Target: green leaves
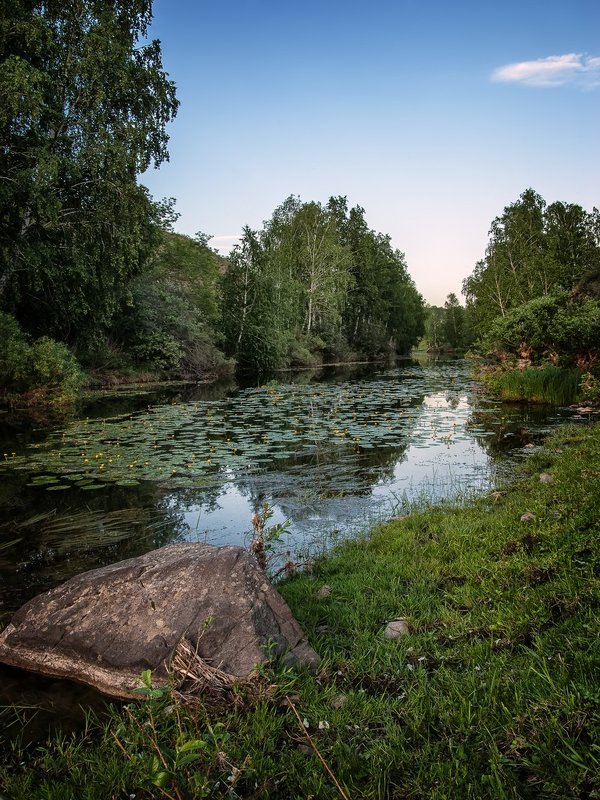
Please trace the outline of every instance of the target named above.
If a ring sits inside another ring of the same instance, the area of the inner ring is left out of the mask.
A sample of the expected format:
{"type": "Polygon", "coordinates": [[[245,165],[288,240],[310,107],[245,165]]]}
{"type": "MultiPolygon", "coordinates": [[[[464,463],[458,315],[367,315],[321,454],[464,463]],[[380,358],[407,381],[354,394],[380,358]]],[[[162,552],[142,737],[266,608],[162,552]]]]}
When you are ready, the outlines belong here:
{"type": "MultiPolygon", "coordinates": [[[[307,460],[318,458],[316,482],[320,481],[319,471],[336,464],[328,480],[330,491],[343,491],[354,479],[357,458],[367,451],[386,451],[405,446],[420,412],[411,393],[410,379],[406,375],[402,382],[384,378],[366,383],[270,385],[254,389],[246,389],[224,400],[154,406],[136,414],[103,419],[74,420],[67,428],[50,434],[45,442],[32,445],[25,455],[9,457],[0,468],[22,469],[32,473],[31,486],[43,488],[61,483],[88,491],[101,489],[109,483],[134,487],[141,481],[157,482],[170,487],[193,487],[220,484],[237,476],[259,473],[271,469],[299,470],[307,460]]],[[[415,375],[414,392],[422,391],[422,376],[415,375]]]]}
{"type": "Polygon", "coordinates": [[[561,296],[577,287],[583,288],[591,280],[592,284],[600,268],[600,242],[598,236],[598,212],[587,213],[581,206],[556,202],[549,206],[533,189],[528,189],[493,222],[485,258],[477,264],[473,273],[464,281],[463,290],[473,314],[478,336],[487,335],[498,317],[504,317],[520,307],[543,297],[561,296]]]}
{"type": "Polygon", "coordinates": [[[368,355],[390,352],[407,353],[423,333],[423,302],[408,274],[403,254],[391,247],[390,237],[367,229],[363,210],[357,207],[348,211],[345,198],[331,198],[327,206],[290,196],[276,209],[261,231],[245,229],[241,244],[234,248],[224,280],[224,326],[228,350],[241,364],[261,374],[288,364],[309,364],[324,357],[335,360],[356,358],[356,348],[368,355]]]}
{"type": "Polygon", "coordinates": [[[137,48],[138,37],[144,37],[151,14],[151,3],[128,0],[116,5],[105,0],[82,4],[13,1],[4,8],[0,34],[0,46],[5,60],[0,70],[0,87],[3,99],[0,121],[0,173],[4,178],[0,186],[0,306],[12,311],[31,333],[82,342],[94,324],[107,323],[115,309],[118,291],[125,278],[138,272],[154,244],[156,211],[143,187],[137,185],[135,176],[153,162],[157,165],[167,158],[165,126],[176,113],[175,88],[163,71],[157,41],[137,48]]]}

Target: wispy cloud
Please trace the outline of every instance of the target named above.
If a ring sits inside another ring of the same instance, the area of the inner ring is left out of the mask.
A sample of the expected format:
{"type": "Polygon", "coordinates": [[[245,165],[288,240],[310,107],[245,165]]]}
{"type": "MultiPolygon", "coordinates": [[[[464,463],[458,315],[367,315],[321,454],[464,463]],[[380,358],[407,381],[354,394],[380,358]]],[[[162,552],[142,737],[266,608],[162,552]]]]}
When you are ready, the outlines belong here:
{"type": "Polygon", "coordinates": [[[594,88],[600,86],[600,57],[594,57],[581,54],[571,53],[563,55],[551,56],[531,61],[518,62],[497,68],[492,74],[491,79],[498,82],[516,83],[538,87],[555,87],[571,85],[581,88],[594,88]]]}

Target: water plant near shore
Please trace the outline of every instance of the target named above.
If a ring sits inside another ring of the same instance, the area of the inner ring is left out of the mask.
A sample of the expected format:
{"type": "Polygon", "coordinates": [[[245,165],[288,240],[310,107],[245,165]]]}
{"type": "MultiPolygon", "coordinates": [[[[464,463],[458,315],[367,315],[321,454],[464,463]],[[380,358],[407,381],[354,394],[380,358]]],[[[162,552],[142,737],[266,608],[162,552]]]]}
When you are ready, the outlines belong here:
{"type": "Polygon", "coordinates": [[[567,369],[549,365],[540,367],[530,367],[522,370],[516,369],[498,369],[482,374],[484,381],[490,389],[504,401],[523,401],[566,406],[577,402],[581,396],[582,371],[576,369],[567,369]]]}

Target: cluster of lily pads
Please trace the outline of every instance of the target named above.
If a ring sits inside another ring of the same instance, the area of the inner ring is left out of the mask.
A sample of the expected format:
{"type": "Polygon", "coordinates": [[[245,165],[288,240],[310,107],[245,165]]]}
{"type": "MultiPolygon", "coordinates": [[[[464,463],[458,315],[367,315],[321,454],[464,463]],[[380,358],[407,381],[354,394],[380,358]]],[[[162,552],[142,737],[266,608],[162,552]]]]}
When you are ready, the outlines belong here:
{"type": "Polygon", "coordinates": [[[388,373],[370,381],[300,385],[271,385],[243,390],[226,399],[156,405],[136,413],[103,419],[82,419],[74,421],[63,430],[51,433],[44,441],[30,445],[24,454],[6,454],[0,467],[26,471],[30,477],[29,485],[51,491],[60,491],[75,487],[84,491],[100,490],[110,484],[127,487],[136,485],[141,481],[152,481],[168,487],[204,487],[242,476],[303,463],[307,459],[321,466],[349,460],[354,464],[371,451],[390,450],[405,447],[420,414],[424,393],[430,388],[422,370],[414,374],[388,373]]]}

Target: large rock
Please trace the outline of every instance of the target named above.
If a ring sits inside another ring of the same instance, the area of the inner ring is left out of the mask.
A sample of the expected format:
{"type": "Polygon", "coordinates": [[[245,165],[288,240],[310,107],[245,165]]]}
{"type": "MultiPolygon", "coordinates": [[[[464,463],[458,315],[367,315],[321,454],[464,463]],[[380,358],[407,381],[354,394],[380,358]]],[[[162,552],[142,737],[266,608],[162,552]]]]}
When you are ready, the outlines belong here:
{"type": "Polygon", "coordinates": [[[243,679],[251,675],[256,665],[274,656],[283,656],[288,664],[298,663],[313,668],[319,661],[284,600],[272,586],[251,555],[239,547],[215,547],[199,544],[177,544],[158,549],[145,555],[81,574],[26,603],[0,635],[0,662],[46,675],[69,678],[92,686],[109,695],[122,698],[134,697],[142,670],[152,669],[154,686],[167,685],[173,662],[190,657],[218,673],[243,679]]]}

